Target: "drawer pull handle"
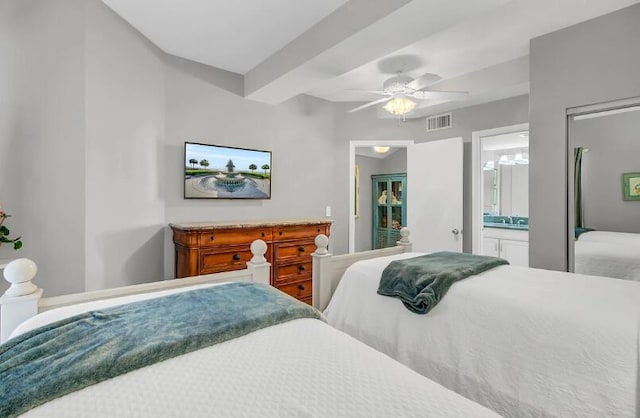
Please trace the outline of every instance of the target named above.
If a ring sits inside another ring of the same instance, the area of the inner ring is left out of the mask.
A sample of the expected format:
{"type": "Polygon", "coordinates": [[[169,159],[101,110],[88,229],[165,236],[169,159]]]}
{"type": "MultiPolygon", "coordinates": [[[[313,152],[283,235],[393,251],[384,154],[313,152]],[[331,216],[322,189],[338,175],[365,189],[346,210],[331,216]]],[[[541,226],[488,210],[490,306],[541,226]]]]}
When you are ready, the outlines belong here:
{"type": "Polygon", "coordinates": [[[305,266],[303,265],[299,265],[298,267],[299,271],[303,271],[305,270],[305,266]]]}
{"type": "Polygon", "coordinates": [[[305,290],[305,286],[304,284],[300,284],[299,286],[298,284],[298,289],[301,290],[305,290]]]}
{"type": "Polygon", "coordinates": [[[304,246],[300,246],[298,249],[299,252],[303,252],[305,251],[305,247],[304,246]]]}
{"type": "Polygon", "coordinates": [[[214,240],[214,236],[212,235],[208,238],[212,241],[214,240]]]}
{"type": "Polygon", "coordinates": [[[236,254],[233,255],[233,260],[238,261],[239,261],[241,257],[240,256],[240,255],[236,253],[236,254]]]}
{"type": "Polygon", "coordinates": [[[261,237],[265,237],[265,233],[263,231],[261,234],[261,237]]]}

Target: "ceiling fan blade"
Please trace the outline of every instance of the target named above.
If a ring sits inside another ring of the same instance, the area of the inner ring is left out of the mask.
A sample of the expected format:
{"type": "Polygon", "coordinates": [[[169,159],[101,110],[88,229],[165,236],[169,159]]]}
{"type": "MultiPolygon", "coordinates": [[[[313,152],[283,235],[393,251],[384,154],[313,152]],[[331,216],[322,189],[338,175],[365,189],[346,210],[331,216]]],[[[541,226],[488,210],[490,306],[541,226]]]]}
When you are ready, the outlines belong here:
{"type": "Polygon", "coordinates": [[[379,94],[386,95],[390,95],[389,93],[383,90],[373,90],[353,89],[347,89],[347,91],[365,93],[379,94]]]}
{"type": "Polygon", "coordinates": [[[419,91],[409,94],[408,96],[418,99],[422,100],[437,99],[444,99],[449,101],[464,100],[470,93],[463,91],[435,91],[429,90],[427,91],[419,91]]]}
{"type": "Polygon", "coordinates": [[[425,74],[408,83],[407,86],[408,87],[415,90],[420,90],[429,86],[441,80],[441,77],[435,74],[431,73],[425,73],[425,74]]]}
{"type": "Polygon", "coordinates": [[[392,99],[392,97],[387,97],[380,99],[370,102],[358,107],[349,110],[348,112],[350,113],[355,112],[374,105],[388,101],[392,99]]]}

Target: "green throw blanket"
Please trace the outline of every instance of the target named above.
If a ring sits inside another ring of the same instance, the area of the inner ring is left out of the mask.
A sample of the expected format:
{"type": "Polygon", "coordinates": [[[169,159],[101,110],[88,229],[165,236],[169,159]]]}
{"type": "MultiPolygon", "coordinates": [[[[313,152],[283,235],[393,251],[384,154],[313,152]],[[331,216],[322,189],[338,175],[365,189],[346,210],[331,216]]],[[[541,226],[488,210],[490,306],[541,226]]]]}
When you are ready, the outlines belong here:
{"type": "Polygon", "coordinates": [[[321,318],[320,312],[269,286],[251,283],[232,283],[189,291],[81,314],[38,328],[8,341],[0,347],[0,418],[13,417],[48,401],[99,382],[142,367],[241,336],[262,328],[298,318],[321,318]]]}
{"type": "Polygon", "coordinates": [[[442,299],[452,284],[457,281],[482,272],[503,264],[510,264],[505,260],[500,258],[453,252],[439,252],[407,259],[392,261],[383,271],[377,293],[386,296],[398,297],[410,311],[420,314],[426,314],[442,299]]]}

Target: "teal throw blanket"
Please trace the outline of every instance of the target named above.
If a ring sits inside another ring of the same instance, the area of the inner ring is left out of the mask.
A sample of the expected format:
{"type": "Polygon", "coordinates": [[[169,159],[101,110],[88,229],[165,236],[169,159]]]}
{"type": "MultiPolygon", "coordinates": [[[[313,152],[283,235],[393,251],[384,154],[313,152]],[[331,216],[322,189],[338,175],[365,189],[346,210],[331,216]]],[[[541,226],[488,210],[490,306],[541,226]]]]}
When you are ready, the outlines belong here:
{"type": "Polygon", "coordinates": [[[267,285],[251,283],[231,283],[223,285],[204,288],[81,314],[38,328],[8,341],[0,347],[0,418],[13,417],[55,398],[136,369],[244,335],[259,329],[298,318],[322,318],[319,311],[267,285]]]}
{"type": "Polygon", "coordinates": [[[505,260],[500,258],[453,252],[438,252],[408,259],[392,261],[383,271],[377,293],[381,295],[396,297],[400,299],[408,310],[419,314],[426,314],[441,300],[454,282],[504,264],[510,264],[505,260]]]}

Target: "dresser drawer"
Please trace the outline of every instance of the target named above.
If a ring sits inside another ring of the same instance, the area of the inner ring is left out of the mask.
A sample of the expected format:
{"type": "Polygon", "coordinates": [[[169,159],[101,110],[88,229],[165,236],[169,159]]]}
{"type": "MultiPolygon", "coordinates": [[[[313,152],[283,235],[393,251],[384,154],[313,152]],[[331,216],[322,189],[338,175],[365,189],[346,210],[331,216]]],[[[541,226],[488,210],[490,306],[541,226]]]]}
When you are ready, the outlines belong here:
{"type": "Polygon", "coordinates": [[[275,247],[275,256],[276,260],[280,261],[284,261],[289,260],[296,258],[307,258],[311,256],[311,253],[315,251],[316,247],[313,241],[301,241],[296,243],[282,244],[277,244],[275,247]]]}
{"type": "Polygon", "coordinates": [[[284,240],[306,238],[310,238],[312,241],[318,234],[322,233],[327,234],[327,228],[323,225],[309,225],[305,226],[282,226],[274,228],[274,239],[279,240],[284,240]]]}
{"type": "Polygon", "coordinates": [[[275,271],[275,280],[276,284],[280,283],[303,280],[306,279],[311,278],[312,272],[312,263],[309,259],[309,261],[285,265],[278,265],[275,271]]]}
{"type": "Polygon", "coordinates": [[[250,250],[243,251],[215,252],[200,252],[200,274],[206,274],[243,269],[247,267],[247,262],[251,260],[252,254],[250,250]]]}
{"type": "Polygon", "coordinates": [[[307,299],[312,297],[312,280],[308,280],[300,282],[277,286],[277,288],[283,292],[288,294],[298,299],[307,299]]]}
{"type": "Polygon", "coordinates": [[[272,241],[272,231],[270,228],[256,229],[248,229],[241,228],[233,230],[216,230],[204,232],[200,234],[200,246],[204,247],[226,245],[248,244],[257,239],[261,239],[268,242],[272,241]]]}

